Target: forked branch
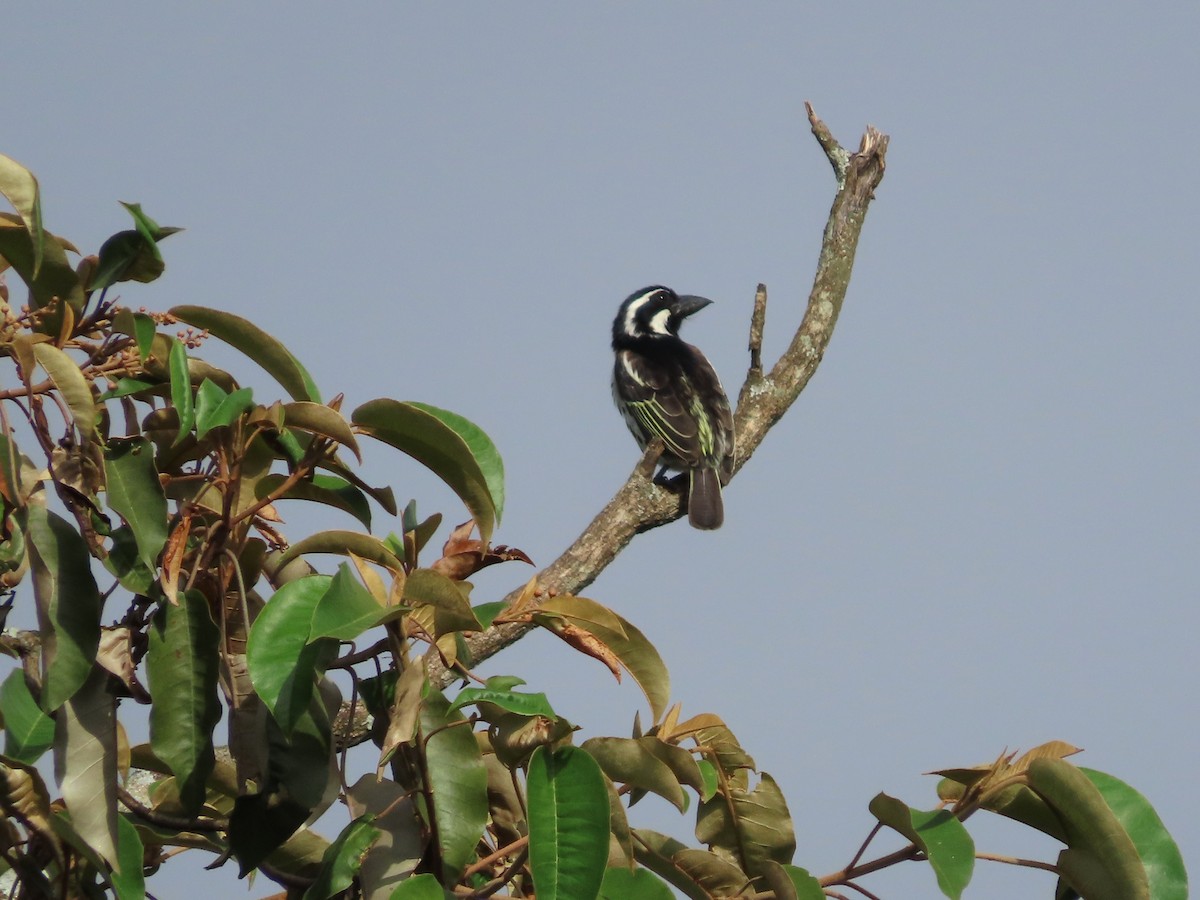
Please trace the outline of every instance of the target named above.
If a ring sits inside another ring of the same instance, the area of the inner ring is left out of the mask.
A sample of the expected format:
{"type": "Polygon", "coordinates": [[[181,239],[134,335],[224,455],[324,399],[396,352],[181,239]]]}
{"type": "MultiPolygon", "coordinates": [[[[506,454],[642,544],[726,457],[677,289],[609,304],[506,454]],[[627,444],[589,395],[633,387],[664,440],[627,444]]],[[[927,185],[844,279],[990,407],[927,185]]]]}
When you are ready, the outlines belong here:
{"type": "MultiPolygon", "coordinates": [[[[766,307],[766,289],[760,285],[756,296],[750,331],[750,371],[739,393],[735,419],[737,455],[735,472],[745,464],[773,425],[782,417],[815,373],[831,337],[848,288],[858,241],[869,205],[884,174],[889,137],[868,126],[855,153],[846,152],[806,102],[812,132],[834,169],[838,189],[828,217],[808,305],[788,348],[765,375],[761,363],[761,346],[766,307]]],[[[641,463],[627,481],[572,545],[536,576],[542,596],[579,592],[588,586],[636,535],[682,517],[680,493],[652,482],[641,463]]],[[[518,639],[533,626],[513,623],[496,626],[468,640],[473,659],[480,662],[518,639]]],[[[430,671],[432,679],[445,683],[453,679],[443,671],[430,671]]],[[[507,599],[513,601],[520,591],[514,591],[507,599]]]]}

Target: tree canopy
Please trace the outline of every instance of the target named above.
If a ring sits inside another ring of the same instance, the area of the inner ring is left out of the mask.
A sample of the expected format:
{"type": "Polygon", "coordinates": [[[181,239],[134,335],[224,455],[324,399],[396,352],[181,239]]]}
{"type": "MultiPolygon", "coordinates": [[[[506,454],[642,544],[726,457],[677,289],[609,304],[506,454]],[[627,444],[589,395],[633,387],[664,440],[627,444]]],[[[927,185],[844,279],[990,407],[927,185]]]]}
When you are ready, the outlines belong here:
{"type": "MultiPolygon", "coordinates": [[[[659,449],[652,446],[624,486],[562,555],[501,600],[473,598],[471,578],[484,567],[530,565],[523,550],[491,541],[505,503],[502,455],[486,433],[462,415],[421,402],[379,397],[344,411],[341,395],[326,401],[301,361],[272,335],[236,312],[188,304],[153,313],[122,306],[112,289],[124,281],[153,282],[165,269],[160,243],[177,232],[126,203],[134,224],[86,255],[42,222],[39,184],[24,165],[0,156],[0,189],[14,211],[0,214],[0,263],[29,289],[23,306],[0,281],[5,376],[0,385],[0,586],[8,593],[3,610],[32,605],[37,629],[5,632],[2,647],[17,662],[0,686],[4,733],[0,858],[17,897],[146,896],[146,880],[181,847],[274,880],[285,896],[397,898],[508,896],[554,898],[768,897],[803,900],[860,891],[863,878],[904,861],[926,862],[945,897],[964,896],[978,857],[1046,869],[1056,897],[1174,900],[1188,894],[1179,851],[1148,802],[1123,780],[1067,762],[1077,748],[1058,740],[984,764],[942,770],[936,796],[915,807],[880,792],[868,805],[877,824],[839,872],[808,872],[785,797],[717,714],[680,709],[663,658],[634,622],[581,593],[637,534],[680,517],[680,494],[650,478],[659,449]],[[553,685],[527,686],[514,675],[476,676],[476,666],[537,627],[642,689],[652,716],[626,736],[577,738],[577,726],[554,712],[553,685]],[[360,477],[358,466],[367,440],[391,447],[442,479],[462,503],[452,525],[360,477]],[[1007,860],[978,851],[964,822],[979,810],[1011,818],[1066,845],[1055,861],[1007,860]],[[634,825],[636,802],[650,793],[695,816],[695,845],[634,825]],[[213,340],[230,345],[278,384],[280,396],[263,397],[202,355],[213,340]],[[313,503],[355,526],[285,537],[279,509],[313,503]],[[373,769],[352,772],[346,750],[370,741],[379,751],[373,769]],[[903,837],[902,850],[871,857],[871,842],[884,828],[903,837]],[[125,725],[148,718],[149,742],[130,745],[125,725]],[[400,524],[378,529],[380,512],[400,524]]],[[[837,323],[868,206],[884,174],[888,137],[868,128],[856,152],[845,150],[809,109],[814,134],[833,168],[837,186],[807,308],[785,353],[769,368],[760,359],[767,295],[760,285],[750,328],[750,365],[735,411],[740,469],[811,378],[837,323]]]]}

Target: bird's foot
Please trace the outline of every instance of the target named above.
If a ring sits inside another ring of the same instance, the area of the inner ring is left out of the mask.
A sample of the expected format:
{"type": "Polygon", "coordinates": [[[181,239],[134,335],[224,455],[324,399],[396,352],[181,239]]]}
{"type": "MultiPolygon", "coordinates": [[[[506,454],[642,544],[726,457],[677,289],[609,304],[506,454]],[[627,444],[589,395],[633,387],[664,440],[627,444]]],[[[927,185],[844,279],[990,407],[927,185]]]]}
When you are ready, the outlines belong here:
{"type": "Polygon", "coordinates": [[[658,472],[653,479],[654,483],[667,488],[674,489],[682,485],[686,476],[686,473],[669,474],[671,470],[664,466],[658,472]]]}

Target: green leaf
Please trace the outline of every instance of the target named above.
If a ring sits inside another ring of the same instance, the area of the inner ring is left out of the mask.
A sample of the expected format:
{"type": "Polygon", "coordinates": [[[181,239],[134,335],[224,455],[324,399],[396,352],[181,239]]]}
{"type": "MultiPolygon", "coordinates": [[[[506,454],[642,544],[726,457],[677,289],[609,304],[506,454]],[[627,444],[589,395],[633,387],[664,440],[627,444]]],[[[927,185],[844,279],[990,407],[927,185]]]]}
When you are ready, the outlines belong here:
{"type": "Polygon", "coordinates": [[[330,844],[329,840],[306,828],[301,828],[285,840],[283,844],[269,854],[267,860],[276,871],[293,873],[305,878],[311,878],[319,870],[324,853],[330,844]]]}
{"type": "MultiPolygon", "coordinates": [[[[318,466],[350,482],[376,501],[388,514],[393,516],[397,514],[397,508],[392,488],[387,486],[381,487],[373,487],[367,484],[350,468],[335,458],[327,458],[319,461],[318,466]]],[[[294,434],[284,431],[280,436],[281,442],[286,438],[295,439],[294,434]]]]}
{"type": "Polygon", "coordinates": [[[171,337],[168,365],[170,376],[172,402],[178,415],[178,431],[172,446],[178,445],[191,431],[195,423],[194,403],[188,366],[188,361],[186,347],[178,340],[171,337]]]}
{"type": "Polygon", "coordinates": [[[156,242],[183,229],[172,227],[162,227],[143,213],[139,204],[122,203],[131,214],[135,222],[135,229],[118,232],[106,240],[100,248],[96,270],[88,287],[92,290],[100,290],[120,281],[134,281],[145,283],[155,281],[166,268],[156,242]]]}
{"type": "Polygon", "coordinates": [[[719,785],[719,777],[717,769],[713,763],[706,759],[702,759],[697,762],[697,766],[700,772],[703,783],[703,787],[698,792],[700,799],[706,801],[715,795],[719,785]]]}
{"type": "MultiPolygon", "coordinates": [[[[268,718],[266,725],[269,767],[268,788],[280,792],[309,810],[311,814],[320,807],[327,806],[336,797],[336,783],[334,796],[327,793],[331,776],[336,777],[336,772],[331,769],[333,747],[330,712],[327,700],[335,696],[334,709],[340,702],[340,693],[330,680],[322,678],[315,688],[308,707],[297,716],[291,734],[285,735],[279,723],[273,718],[268,718]]],[[[330,655],[319,663],[322,668],[333,659],[337,647],[334,642],[330,655]]]]}
{"type": "Polygon", "coordinates": [[[391,615],[398,615],[406,610],[402,607],[385,608],[381,606],[353,573],[349,564],[342,563],[327,590],[317,603],[312,615],[308,642],[331,638],[343,641],[352,641],[365,631],[380,624],[391,615]]]}
{"type": "Polygon", "coordinates": [[[506,711],[528,716],[542,716],[553,719],[557,718],[544,693],[525,693],[493,689],[489,687],[481,688],[468,687],[460,691],[451,706],[451,710],[456,710],[464,706],[483,702],[495,704],[506,711]]]}
{"type": "Polygon", "coordinates": [[[319,392],[306,369],[281,342],[244,318],[230,313],[198,306],[185,305],[172,308],[170,314],[192,326],[205,329],[249,357],[277,381],[294,400],[320,402],[319,392]]]}
{"type": "Polygon", "coordinates": [[[426,755],[430,794],[432,798],[444,883],[451,884],[457,881],[467,864],[475,858],[475,848],[483,832],[488,817],[487,775],[478,744],[471,728],[460,725],[466,720],[459,713],[450,711],[448,701],[439,691],[430,690],[420,711],[421,733],[426,736],[426,755]]]}
{"type": "MultiPolygon", "coordinates": [[[[319,503],[339,509],[351,515],[369,529],[371,525],[371,508],[362,491],[346,480],[332,476],[315,474],[310,481],[302,481],[292,486],[282,495],[281,500],[300,500],[319,503]]],[[[255,492],[259,499],[277,491],[287,477],[282,474],[268,474],[256,483],[255,492]]]]}
{"type": "Polygon", "coordinates": [[[456,430],[432,413],[414,404],[381,398],[362,405],[353,412],[352,421],[363,432],[400,450],[418,461],[444,481],[464,503],[476,522],[485,546],[490,540],[497,517],[496,499],[493,495],[486,476],[471,447],[456,430]]]}
{"type": "MultiPolygon", "coordinates": [[[[352,815],[357,817],[372,816],[372,824],[382,833],[364,857],[358,875],[363,897],[382,897],[404,885],[413,882],[431,882],[436,892],[436,900],[444,900],[441,888],[433,874],[411,877],[425,853],[426,844],[412,799],[402,787],[390,780],[381,780],[373,773],[363,775],[346,792],[346,802],[352,815]]],[[[420,896],[419,889],[409,888],[411,898],[420,896]]]]}
{"type": "Polygon", "coordinates": [[[389,896],[388,900],[444,900],[445,893],[437,879],[432,874],[426,873],[420,875],[412,876],[397,886],[389,896]]]}
{"type": "Polygon", "coordinates": [[[292,544],[281,557],[279,563],[280,567],[306,553],[325,553],[343,555],[354,555],[395,571],[403,569],[402,564],[383,542],[371,535],[342,530],[330,530],[317,533],[292,544]]]}
{"type": "Polygon", "coordinates": [[[763,879],[767,888],[774,892],[775,900],[826,900],[826,895],[818,880],[806,870],[789,864],[783,864],[773,861],[767,861],[763,873],[763,879]]]}
{"type": "Polygon", "coordinates": [[[230,847],[239,864],[239,877],[243,877],[254,869],[283,844],[308,819],[309,811],[306,807],[278,794],[259,793],[237,797],[230,817],[229,832],[230,847]]]}
{"type": "Polygon", "coordinates": [[[118,381],[116,387],[103,393],[97,398],[98,402],[136,395],[159,388],[159,384],[126,377],[122,377],[118,381]]]}
{"type": "Polygon", "coordinates": [[[23,515],[42,642],[43,680],[40,702],[45,712],[52,713],[80,688],[88,677],[97,654],[100,636],[100,620],[103,602],[91,571],[91,558],[81,536],[65,519],[39,505],[26,507],[23,515]]]}
{"type": "Polygon", "coordinates": [[[472,611],[479,622],[484,629],[491,627],[495,617],[501,613],[508,605],[506,601],[501,600],[478,604],[472,607],[472,611]]]}
{"type": "Polygon", "coordinates": [[[86,681],[60,708],[57,715],[54,748],[55,773],[75,831],[86,844],[116,868],[121,865],[117,847],[117,736],[114,698],[107,690],[108,672],[98,665],[93,667],[86,681]]]}
{"type": "Polygon", "coordinates": [[[127,523],[135,539],[139,559],[152,571],[167,539],[168,506],[154,459],[154,448],[150,441],[142,437],[123,439],[111,439],[103,450],[107,504],[127,523]]]}
{"type": "Polygon", "coordinates": [[[502,458],[494,444],[483,430],[465,418],[453,412],[420,402],[410,401],[411,405],[430,414],[455,431],[468,447],[479,466],[490,492],[495,509],[497,523],[502,517],[504,502],[504,470],[502,458]]]}
{"type": "Polygon", "coordinates": [[[296,429],[328,438],[346,447],[361,461],[361,454],[355,437],[349,425],[340,413],[322,404],[310,402],[294,402],[283,405],[285,427],[296,429]]]}
{"type": "Polygon", "coordinates": [[[155,336],[157,332],[157,324],[152,317],[144,313],[134,312],[127,308],[120,308],[113,317],[112,326],[114,331],[133,337],[139,352],[139,360],[144,363],[151,352],[155,336]]]}
{"type": "Polygon", "coordinates": [[[869,810],[881,823],[896,830],[924,852],[933,868],[942,894],[955,900],[961,897],[972,876],[975,856],[974,842],[962,824],[949,810],[920,811],[909,807],[899,800],[880,792],[869,804],[869,810]]]}
{"type": "Polygon", "coordinates": [[[150,712],[150,735],[154,752],[169,768],[176,778],[181,804],[187,814],[197,813],[204,799],[207,780],[214,767],[213,731],[221,716],[221,706],[218,696],[220,633],[213,621],[204,595],[195,589],[180,597],[179,605],[161,604],[154,617],[148,636],[149,644],[146,657],[147,673],[153,701],[150,712]]]}
{"type": "Polygon", "coordinates": [[[1111,775],[1084,767],[1079,768],[1098,790],[1118,821],[1131,838],[1146,871],[1151,897],[1155,900],[1185,900],[1188,896],[1188,880],[1182,857],[1178,847],[1155,810],[1144,796],[1127,784],[1111,775]]]}
{"type": "Polygon", "coordinates": [[[315,608],[333,580],[329,576],[312,575],[287,583],[274,593],[252,626],[248,641],[247,662],[252,683],[285,735],[291,735],[298,721],[307,711],[313,695],[315,678],[328,665],[337,649],[337,642],[331,638],[309,643],[310,628],[315,608]]]}
{"type": "Polygon", "coordinates": [[[660,655],[645,635],[627,620],[619,617],[625,636],[599,627],[588,628],[592,634],[601,639],[615,654],[640,687],[648,700],[654,719],[658,720],[665,714],[670,697],[670,679],[668,671],[660,655]]]}
{"type": "Polygon", "coordinates": [[[37,361],[47,373],[58,390],[71,413],[74,426],[78,430],[81,442],[86,443],[93,438],[97,411],[90,388],[79,367],[71,357],[50,343],[43,342],[33,345],[33,352],[37,361]]]}
{"type": "Polygon", "coordinates": [[[540,746],[531,757],[527,778],[529,814],[529,855],[531,872],[539,900],[588,900],[599,895],[609,852],[609,809],[604,776],[595,760],[579,748],[565,746],[553,751],[540,746]]]}
{"type": "Polygon", "coordinates": [[[145,900],[145,890],[143,870],[144,860],[144,848],[137,828],[123,816],[117,816],[117,865],[112,866],[78,833],[69,811],[63,810],[55,814],[50,823],[55,835],[64,843],[79,853],[95,873],[101,873],[112,887],[114,896],[119,900],[145,900]]]}
{"type": "Polygon", "coordinates": [[[121,205],[125,207],[134,220],[136,229],[149,241],[157,241],[183,230],[182,228],[166,226],[161,226],[144,212],[139,203],[127,203],[122,200],[121,205]]]}
{"type": "Polygon", "coordinates": [[[106,239],[99,249],[97,267],[87,287],[91,290],[101,290],[121,281],[135,281],[147,283],[157,279],[165,269],[161,254],[153,241],[147,243],[143,236],[135,229],[119,231],[106,239]]]}
{"type": "Polygon", "coordinates": [[[102,562],[104,566],[120,583],[128,591],[138,594],[150,594],[156,578],[154,570],[140,559],[140,550],[131,528],[127,524],[114,529],[109,536],[112,542],[108,555],[102,562]]]}
{"type": "Polygon", "coordinates": [[[1060,853],[1058,864],[1061,879],[1088,900],[1150,900],[1150,892],[1147,874],[1132,840],[1112,811],[1097,787],[1076,767],[1060,759],[1037,759],[1030,763],[1027,774],[1029,786],[1053,809],[1063,825],[1067,848],[1060,853]]]}
{"type": "MultiPolygon", "coordinates": [[[[42,260],[44,238],[39,186],[36,178],[30,171],[10,157],[0,154],[0,192],[9,202],[17,212],[19,219],[30,238],[33,253],[32,264],[32,275],[36,277],[39,273],[42,260]]],[[[1,248],[0,255],[4,255],[1,248]]]]}
{"type": "Polygon", "coordinates": [[[685,809],[686,799],[682,788],[671,768],[658,758],[638,739],[610,737],[596,737],[584,741],[580,748],[594,757],[606,775],[614,782],[650,791],[661,796],[677,808],[682,813],[685,809]]]}
{"type": "Polygon", "coordinates": [[[558,615],[568,619],[583,628],[590,631],[594,625],[606,631],[618,633],[622,637],[626,637],[623,621],[615,612],[599,603],[587,598],[573,595],[561,594],[547,599],[537,607],[537,614],[558,615]]]}
{"type": "Polygon", "coordinates": [[[251,388],[243,388],[227,393],[206,377],[197,389],[195,410],[197,438],[201,438],[214,428],[227,426],[233,423],[241,414],[254,407],[251,388]]]}
{"type": "MultiPolygon", "coordinates": [[[[6,260],[29,287],[32,309],[44,310],[62,300],[77,316],[85,304],[85,295],[76,273],[67,258],[63,241],[41,229],[36,237],[29,232],[20,217],[0,212],[0,256],[6,260]]],[[[40,333],[58,336],[64,324],[62,307],[56,305],[45,313],[37,329],[40,333]]]]}
{"type": "Polygon", "coordinates": [[[739,786],[736,780],[729,780],[718,795],[701,805],[697,812],[696,839],[721,851],[723,856],[740,858],[742,867],[748,876],[757,877],[763,873],[767,861],[789,862],[794,854],[796,845],[790,814],[781,791],[769,774],[762,773],[759,783],[752,789],[739,786]]]}
{"type": "Polygon", "coordinates": [[[0,710],[3,714],[5,734],[5,756],[29,765],[33,765],[53,743],[55,728],[54,721],[45,715],[30,692],[22,670],[18,668],[12,671],[0,686],[0,710]]]}
{"type": "Polygon", "coordinates": [[[637,869],[632,871],[624,867],[610,867],[605,869],[600,896],[602,900],[672,900],[673,894],[668,886],[647,869],[637,869]]]}
{"type": "Polygon", "coordinates": [[[143,870],[144,860],[144,847],[136,826],[126,816],[119,816],[117,823],[117,850],[120,866],[109,875],[117,900],[144,900],[146,895],[143,870]]]}
{"type": "Polygon", "coordinates": [[[432,569],[414,569],[408,576],[405,582],[403,600],[415,606],[425,605],[434,606],[436,627],[439,635],[456,631],[483,631],[482,627],[474,615],[467,597],[459,583],[432,569]]]}
{"type": "Polygon", "coordinates": [[[303,895],[303,900],[325,900],[349,887],[358,871],[367,852],[381,836],[381,832],[371,822],[371,817],[354,819],[340,834],[324,853],[321,869],[313,883],[303,895]]]}
{"type": "MultiPolygon", "coordinates": [[[[98,254],[99,262],[88,286],[88,290],[101,290],[121,281],[152,282],[162,275],[166,267],[155,241],[146,239],[137,229],[117,232],[104,241],[98,254]]],[[[170,229],[174,233],[183,229],[170,229]]]]}
{"type": "Polygon", "coordinates": [[[679,784],[691,787],[699,794],[703,794],[706,786],[706,782],[697,760],[692,753],[679,746],[667,743],[656,736],[646,735],[636,739],[643,748],[670,768],[679,784]]]}
{"type": "Polygon", "coordinates": [[[670,699],[670,676],[663,660],[644,634],[622,617],[585,598],[561,596],[548,601],[534,613],[534,621],[553,630],[552,623],[547,621],[547,615],[558,615],[566,618],[593,635],[609,648],[636,681],[648,700],[654,719],[659,720],[665,712],[670,699]],[[605,618],[610,616],[615,628],[605,618]]]}
{"type": "Polygon", "coordinates": [[[636,829],[634,845],[637,861],[662,878],[691,900],[711,900],[716,897],[734,897],[746,887],[746,875],[737,867],[712,853],[691,849],[674,838],[646,829],[636,829]]]}

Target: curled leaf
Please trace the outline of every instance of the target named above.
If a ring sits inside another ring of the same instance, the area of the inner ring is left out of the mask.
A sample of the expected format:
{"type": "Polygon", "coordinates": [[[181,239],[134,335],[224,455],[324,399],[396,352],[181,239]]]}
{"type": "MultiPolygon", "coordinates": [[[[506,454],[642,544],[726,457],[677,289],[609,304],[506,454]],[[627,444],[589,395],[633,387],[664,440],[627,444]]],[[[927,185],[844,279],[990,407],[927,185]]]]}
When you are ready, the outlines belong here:
{"type": "Polygon", "coordinates": [[[454,529],[444,545],[442,557],[432,564],[431,568],[455,580],[466,580],[476,572],[486,567],[508,561],[521,561],[533,566],[533,561],[521,550],[502,545],[487,548],[481,541],[470,539],[474,524],[472,519],[454,529]]]}

